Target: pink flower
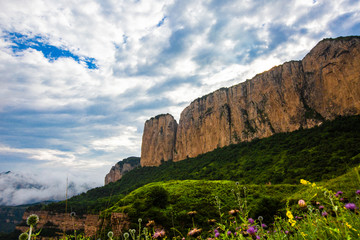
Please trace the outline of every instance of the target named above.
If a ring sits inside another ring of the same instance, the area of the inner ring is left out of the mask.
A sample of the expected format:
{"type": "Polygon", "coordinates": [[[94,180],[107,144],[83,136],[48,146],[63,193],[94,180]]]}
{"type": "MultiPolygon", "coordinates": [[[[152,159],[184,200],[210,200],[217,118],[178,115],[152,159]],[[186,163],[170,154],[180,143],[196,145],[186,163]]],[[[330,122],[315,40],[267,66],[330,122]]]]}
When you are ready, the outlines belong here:
{"type": "Polygon", "coordinates": [[[301,198],[298,202],[298,205],[301,207],[306,207],[306,202],[302,199],[301,198]]]}
{"type": "Polygon", "coordinates": [[[357,208],[356,204],[352,203],[347,203],[346,205],[345,203],[345,208],[350,209],[348,210],[353,210],[357,209],[357,208]]]}

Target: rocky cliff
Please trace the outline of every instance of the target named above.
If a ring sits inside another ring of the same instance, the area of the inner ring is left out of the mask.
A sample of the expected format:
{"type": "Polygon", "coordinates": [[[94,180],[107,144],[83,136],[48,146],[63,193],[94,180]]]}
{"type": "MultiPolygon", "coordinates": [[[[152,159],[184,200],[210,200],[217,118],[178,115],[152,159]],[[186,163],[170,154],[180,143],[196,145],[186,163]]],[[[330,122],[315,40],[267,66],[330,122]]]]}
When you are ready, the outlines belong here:
{"type": "Polygon", "coordinates": [[[110,183],[111,182],[115,182],[120,179],[121,179],[124,174],[134,169],[135,168],[140,166],[140,158],[138,157],[129,157],[120,161],[113,166],[108,174],[106,175],[105,180],[105,185],[110,183]]]}
{"type": "Polygon", "coordinates": [[[165,114],[163,115],[159,115],[146,121],[145,123],[143,135],[142,139],[141,154],[141,166],[158,166],[164,161],[172,160],[174,151],[176,138],[177,124],[176,120],[169,114],[165,114]]]}
{"type": "MultiPolygon", "coordinates": [[[[229,88],[223,88],[193,101],[181,114],[176,134],[176,139],[172,159],[178,161],[191,157],[234,143],[267,137],[275,133],[292,131],[302,128],[309,128],[340,115],[347,115],[360,114],[360,37],[342,37],[335,39],[325,39],[320,42],[306,55],[302,61],[291,61],[275,67],[244,82],[229,88]]],[[[145,123],[142,149],[152,149],[151,155],[146,162],[141,162],[141,166],[151,166],[158,165],[162,158],[158,153],[166,151],[170,157],[170,141],[164,146],[162,141],[149,141],[149,134],[145,123]]],[[[157,132],[152,132],[154,137],[157,132]]],[[[142,151],[142,156],[147,153],[142,151]]]]}

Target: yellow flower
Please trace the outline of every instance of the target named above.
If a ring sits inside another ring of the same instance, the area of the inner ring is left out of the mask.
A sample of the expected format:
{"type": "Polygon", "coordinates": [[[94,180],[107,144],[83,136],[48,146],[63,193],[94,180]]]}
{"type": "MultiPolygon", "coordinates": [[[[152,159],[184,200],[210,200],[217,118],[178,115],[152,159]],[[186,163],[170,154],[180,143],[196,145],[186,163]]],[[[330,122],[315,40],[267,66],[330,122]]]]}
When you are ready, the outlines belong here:
{"type": "Polygon", "coordinates": [[[353,231],[358,231],[352,227],[349,223],[345,222],[347,227],[350,229],[355,230],[353,231]]]}
{"type": "Polygon", "coordinates": [[[289,219],[293,219],[294,218],[290,210],[289,209],[286,213],[286,215],[289,219]]]}
{"type": "Polygon", "coordinates": [[[292,225],[290,226],[294,226],[296,223],[296,221],[295,221],[293,216],[290,210],[287,210],[286,215],[289,219],[288,222],[292,225]]]}
{"type": "Polygon", "coordinates": [[[301,179],[300,182],[301,184],[306,185],[309,183],[309,182],[303,179],[301,179]]]}

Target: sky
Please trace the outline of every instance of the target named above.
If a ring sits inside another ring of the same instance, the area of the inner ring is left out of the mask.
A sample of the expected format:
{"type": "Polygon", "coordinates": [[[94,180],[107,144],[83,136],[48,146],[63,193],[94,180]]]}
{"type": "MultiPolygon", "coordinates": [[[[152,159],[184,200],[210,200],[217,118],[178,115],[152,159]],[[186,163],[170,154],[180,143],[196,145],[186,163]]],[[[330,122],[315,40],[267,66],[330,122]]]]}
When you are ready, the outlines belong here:
{"type": "MultiPolygon", "coordinates": [[[[38,179],[51,186],[57,186],[65,192],[67,178],[82,191],[87,188],[103,185],[105,175],[115,163],[129,156],[140,156],[143,127],[146,120],[159,114],[170,113],[179,121],[181,111],[192,101],[219,88],[232,86],[284,62],[292,60],[301,60],[321,39],[360,34],[360,1],[356,0],[150,0],[11,0],[0,0],[0,172],[12,171],[12,179],[38,179]]],[[[26,203],[29,193],[8,200],[2,190],[0,197],[7,204],[26,203]]],[[[0,180],[0,189],[10,188],[11,184],[0,180]]],[[[48,194],[37,193],[46,200],[48,194]]],[[[10,174],[1,174],[4,178],[10,174]]]]}

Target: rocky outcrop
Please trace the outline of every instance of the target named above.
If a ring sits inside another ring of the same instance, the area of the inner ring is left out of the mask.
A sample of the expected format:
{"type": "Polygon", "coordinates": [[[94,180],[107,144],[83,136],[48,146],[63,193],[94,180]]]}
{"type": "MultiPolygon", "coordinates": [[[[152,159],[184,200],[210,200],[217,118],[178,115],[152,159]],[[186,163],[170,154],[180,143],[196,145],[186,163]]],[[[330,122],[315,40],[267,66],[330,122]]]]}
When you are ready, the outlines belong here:
{"type": "Polygon", "coordinates": [[[143,135],[142,139],[141,154],[141,166],[158,166],[165,161],[172,160],[174,151],[176,136],[177,127],[177,123],[173,116],[169,114],[165,114],[163,115],[159,115],[146,121],[145,123],[143,135]]]}
{"type": "MultiPolygon", "coordinates": [[[[249,141],[256,138],[264,138],[276,133],[293,131],[302,128],[310,128],[320,124],[325,120],[330,120],[338,116],[360,114],[360,37],[342,37],[335,39],[326,39],[320,42],[306,55],[302,61],[291,61],[275,67],[244,82],[229,88],[223,88],[193,101],[181,114],[179,124],[177,128],[175,146],[172,159],[178,161],[210,151],[216,148],[243,141],[249,141]]],[[[162,142],[150,141],[144,142],[149,137],[143,139],[143,149],[153,149],[150,156],[147,160],[146,165],[158,165],[161,160],[158,156],[158,152],[164,151],[162,142]]],[[[164,147],[168,151],[171,147],[168,142],[164,147]]]]}
{"type": "Polygon", "coordinates": [[[15,228],[21,232],[25,232],[30,229],[26,224],[26,220],[30,214],[35,214],[39,216],[39,221],[36,226],[37,232],[40,228],[41,230],[40,234],[37,239],[45,240],[50,239],[62,239],[64,232],[71,233],[73,234],[75,229],[78,233],[83,231],[86,237],[96,237],[100,230],[105,226],[109,226],[114,232],[115,236],[120,236],[123,232],[124,229],[128,229],[130,224],[127,214],[123,213],[112,213],[109,220],[103,219],[98,216],[100,215],[91,214],[76,216],[77,215],[72,216],[68,213],[54,213],[47,211],[32,211],[30,212],[25,212],[22,219],[22,223],[15,228]]]}
{"type": "Polygon", "coordinates": [[[106,175],[105,180],[105,185],[109,184],[111,182],[115,182],[122,178],[123,175],[128,172],[140,166],[140,158],[138,157],[129,157],[120,161],[113,166],[108,174],[106,175]]]}
{"type": "MultiPolygon", "coordinates": [[[[23,219],[22,224],[15,227],[22,232],[26,232],[29,228],[26,224],[27,217],[31,214],[35,214],[39,216],[39,221],[35,228],[42,229],[42,232],[46,232],[51,233],[51,239],[59,239],[64,232],[77,230],[77,232],[82,231],[84,232],[86,236],[95,236],[97,231],[101,225],[101,221],[98,215],[94,215],[88,214],[89,215],[76,216],[72,217],[68,212],[68,214],[62,213],[54,213],[47,211],[34,211],[30,212],[25,212],[22,219],[23,219]]],[[[39,239],[50,239],[40,233],[39,239]]]]}

